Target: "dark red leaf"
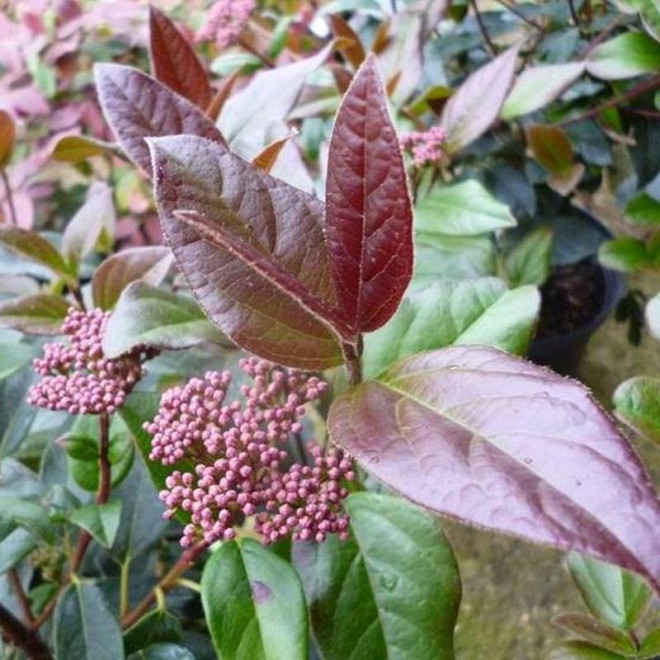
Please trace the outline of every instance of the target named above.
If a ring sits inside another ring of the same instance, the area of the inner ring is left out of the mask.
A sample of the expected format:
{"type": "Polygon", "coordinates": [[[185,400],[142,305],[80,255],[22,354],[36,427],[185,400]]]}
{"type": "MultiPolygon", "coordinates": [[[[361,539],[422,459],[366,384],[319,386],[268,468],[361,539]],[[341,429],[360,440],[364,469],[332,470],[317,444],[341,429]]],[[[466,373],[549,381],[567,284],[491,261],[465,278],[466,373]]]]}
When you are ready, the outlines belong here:
{"type": "Polygon", "coordinates": [[[151,5],[150,10],[150,55],[152,70],[155,78],[174,91],[188,99],[204,110],[209,106],[213,96],[213,92],[209,83],[208,74],[188,40],[184,37],[171,20],[151,5]]]}
{"type": "Polygon", "coordinates": [[[365,383],[334,401],[329,417],[331,439],[345,448],[373,475],[408,498],[432,510],[478,526],[514,534],[524,539],[565,549],[574,549],[642,574],[656,590],[660,592],[660,502],[634,451],[583,386],[542,368],[493,349],[481,347],[455,347],[416,355],[396,363],[376,380],[365,383]]]}
{"type": "Polygon", "coordinates": [[[394,313],[411,278],[413,259],[411,205],[404,166],[396,134],[390,118],[375,58],[371,55],[359,70],[340,107],[330,144],[326,196],[326,232],[340,306],[346,319],[356,332],[371,331],[383,325],[394,313]]]}
{"type": "Polygon", "coordinates": [[[201,136],[223,144],[222,135],[213,123],[194,105],[149,76],[133,68],[114,64],[96,64],[95,71],[98,95],[106,117],[128,157],[147,174],[151,176],[151,160],[145,138],[184,134],[201,136]]]}
{"type": "Polygon", "coordinates": [[[323,205],[319,200],[270,176],[234,155],[221,145],[200,138],[179,136],[151,141],[156,174],[156,197],[165,234],[179,266],[203,309],[235,343],[263,357],[289,366],[313,369],[328,367],[342,363],[341,348],[328,318],[335,303],[332,279],[322,231],[323,205]]]}

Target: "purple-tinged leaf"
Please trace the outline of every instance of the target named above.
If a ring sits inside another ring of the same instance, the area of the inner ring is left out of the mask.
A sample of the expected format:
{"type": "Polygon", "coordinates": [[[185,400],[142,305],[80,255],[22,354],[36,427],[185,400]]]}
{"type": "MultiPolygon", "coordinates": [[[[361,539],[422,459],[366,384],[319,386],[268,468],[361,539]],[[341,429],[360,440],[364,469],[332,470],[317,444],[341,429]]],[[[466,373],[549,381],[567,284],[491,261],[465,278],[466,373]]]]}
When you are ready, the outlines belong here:
{"type": "Polygon", "coordinates": [[[513,83],[518,47],[512,47],[496,58],[470,75],[449,100],[443,110],[440,125],[447,133],[447,140],[443,148],[449,153],[455,153],[475,140],[488,130],[497,119],[503,104],[513,83]]]}
{"type": "Polygon", "coordinates": [[[231,96],[224,104],[218,120],[218,126],[235,152],[247,159],[253,158],[268,142],[268,136],[274,125],[279,126],[296,104],[308,76],[325,62],[334,47],[332,43],[311,57],[270,70],[257,73],[247,86],[231,96]]]}
{"type": "Polygon", "coordinates": [[[5,327],[20,330],[28,334],[60,335],[60,327],[70,307],[69,303],[62,297],[44,293],[38,293],[3,301],[0,305],[0,327],[5,327]]]}
{"type": "Polygon", "coordinates": [[[123,290],[131,283],[138,280],[153,286],[159,285],[167,274],[173,260],[170,250],[166,247],[158,246],[129,248],[107,258],[96,270],[92,279],[92,290],[95,306],[107,310],[112,308],[119,298],[123,290]]]}
{"type": "Polygon", "coordinates": [[[192,46],[170,19],[151,5],[150,10],[150,55],[152,71],[156,79],[172,90],[191,101],[204,110],[208,107],[213,97],[213,92],[209,83],[208,74],[192,46]]]}
{"type": "Polygon", "coordinates": [[[340,346],[324,315],[335,303],[332,279],[322,231],[323,205],[319,200],[260,171],[217,144],[200,138],[178,136],[151,141],[156,175],[156,196],[164,232],[180,269],[186,277],[194,294],[207,315],[237,344],[268,359],[293,367],[316,369],[337,365],[342,361],[340,346]]]}
{"type": "Polygon", "coordinates": [[[12,117],[5,110],[0,110],[0,169],[5,168],[10,162],[13,152],[16,135],[15,123],[12,117]]]}
{"type": "Polygon", "coordinates": [[[151,176],[151,160],[145,138],[184,134],[200,136],[224,144],[222,136],[211,120],[196,106],[149,76],[133,68],[114,64],[96,64],[95,69],[98,96],[108,121],[128,157],[148,175],[151,176]]]}
{"type": "Polygon", "coordinates": [[[54,246],[45,238],[33,231],[9,226],[0,226],[0,244],[13,253],[41,264],[56,274],[69,281],[72,275],[64,259],[54,246]]]}
{"type": "Polygon", "coordinates": [[[396,134],[390,118],[375,58],[371,55],[358,71],[340,107],[330,144],[326,193],[326,231],[328,250],[331,255],[339,305],[345,318],[356,333],[375,330],[385,324],[396,310],[412,276],[413,258],[412,228],[413,218],[404,165],[396,134]]]}
{"type": "Polygon", "coordinates": [[[593,644],[607,649],[615,653],[620,653],[625,656],[630,656],[634,657],[636,648],[631,639],[626,633],[603,622],[578,612],[565,612],[553,618],[552,623],[558,627],[577,637],[593,644]]]}
{"type": "Polygon", "coordinates": [[[366,470],[406,497],[434,511],[460,519],[466,523],[514,534],[527,540],[564,549],[573,549],[642,574],[656,591],[660,591],[660,501],[632,448],[583,386],[530,363],[487,347],[441,349],[404,359],[385,371],[377,380],[367,382],[335,400],[329,415],[329,428],[332,440],[350,452],[366,470]]]}

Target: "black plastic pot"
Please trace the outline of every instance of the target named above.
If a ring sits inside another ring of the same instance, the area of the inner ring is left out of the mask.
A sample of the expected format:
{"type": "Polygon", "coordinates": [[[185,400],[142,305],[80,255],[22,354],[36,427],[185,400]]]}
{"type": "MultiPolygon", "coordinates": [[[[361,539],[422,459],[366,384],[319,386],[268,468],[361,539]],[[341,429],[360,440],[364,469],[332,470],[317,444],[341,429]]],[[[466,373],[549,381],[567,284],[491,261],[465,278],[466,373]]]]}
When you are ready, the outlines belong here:
{"type": "Polygon", "coordinates": [[[567,334],[538,338],[533,341],[528,354],[530,359],[536,363],[547,366],[564,375],[575,375],[577,365],[591,335],[602,325],[624,294],[626,290],[626,280],[624,274],[600,266],[604,279],[605,292],[602,305],[599,311],[591,321],[578,329],[567,334]]]}

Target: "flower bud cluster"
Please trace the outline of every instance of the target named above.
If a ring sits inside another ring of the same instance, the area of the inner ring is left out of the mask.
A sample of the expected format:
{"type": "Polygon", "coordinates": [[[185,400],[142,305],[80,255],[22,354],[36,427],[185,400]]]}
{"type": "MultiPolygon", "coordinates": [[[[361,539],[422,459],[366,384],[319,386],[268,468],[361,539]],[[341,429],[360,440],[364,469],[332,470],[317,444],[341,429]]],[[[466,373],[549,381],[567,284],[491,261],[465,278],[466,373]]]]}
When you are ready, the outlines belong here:
{"type": "Polygon", "coordinates": [[[444,153],[442,147],[446,140],[447,136],[446,132],[442,127],[435,126],[427,131],[421,132],[412,132],[405,134],[400,137],[400,143],[402,148],[411,152],[414,164],[419,167],[427,165],[437,164],[442,158],[444,153]]]}
{"type": "Polygon", "coordinates": [[[196,36],[198,41],[214,41],[218,49],[224,49],[236,43],[256,6],[255,0],[219,0],[210,8],[205,25],[198,32],[196,36]]]}
{"type": "Polygon", "coordinates": [[[102,348],[103,334],[111,313],[98,309],[85,312],[73,307],[68,311],[61,328],[62,334],[69,335],[69,343],[52,343],[44,345],[44,356],[33,360],[33,369],[44,378],[30,389],[27,398],[28,404],[57,411],[66,411],[73,415],[113,413],[122,405],[126,397],[143,375],[142,360],[144,351],[137,348],[115,359],[109,359],[104,356],[102,348]]]}
{"type": "Polygon", "coordinates": [[[330,449],[324,456],[318,448],[312,448],[313,467],[292,462],[287,449],[290,442],[302,429],[299,419],[305,412],[305,404],[320,398],[327,390],[328,384],[312,375],[289,371],[255,358],[241,360],[241,369],[253,382],[240,388],[241,399],[227,402],[227,395],[232,373],[212,371],[165,392],[155,419],[145,424],[145,429],[152,437],[151,460],[180,468],[179,462],[188,461],[187,469],[176,469],[168,477],[159,498],[167,505],[166,518],[183,510],[191,519],[184,529],[181,544],[186,548],[202,538],[208,543],[234,538],[236,527],[247,517],[255,516],[255,528],[266,544],[289,536],[296,540],[324,540],[328,533],[347,534],[348,522],[340,503],[347,493],[340,483],[354,478],[351,463],[339,449],[330,449]]]}

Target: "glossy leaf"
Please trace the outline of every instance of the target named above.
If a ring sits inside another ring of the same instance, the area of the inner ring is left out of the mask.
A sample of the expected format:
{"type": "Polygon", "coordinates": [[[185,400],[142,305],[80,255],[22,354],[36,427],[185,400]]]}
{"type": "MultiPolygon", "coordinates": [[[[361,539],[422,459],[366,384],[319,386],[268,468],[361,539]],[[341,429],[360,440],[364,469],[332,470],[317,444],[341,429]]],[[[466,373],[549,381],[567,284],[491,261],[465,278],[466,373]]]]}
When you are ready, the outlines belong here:
{"type": "Polygon", "coordinates": [[[415,227],[416,231],[432,235],[473,236],[515,226],[516,222],[507,205],[497,200],[477,180],[468,180],[463,182],[435,189],[432,193],[420,199],[415,206],[415,227]]]}
{"type": "Polygon", "coordinates": [[[354,68],[358,68],[365,59],[365,52],[359,36],[355,32],[348,23],[338,14],[329,16],[329,20],[332,31],[336,38],[340,38],[345,41],[345,45],[341,46],[340,49],[343,55],[354,68]]]}
{"type": "Polygon", "coordinates": [[[11,159],[13,152],[16,134],[15,124],[13,118],[4,110],[0,110],[0,169],[6,168],[11,159]]]}
{"type": "Polygon", "coordinates": [[[64,591],[58,602],[54,617],[55,635],[54,633],[55,649],[58,658],[82,660],[116,660],[124,657],[121,631],[118,623],[100,589],[92,583],[76,581],[64,591]]]}
{"type": "Polygon", "coordinates": [[[115,212],[112,189],[104,183],[96,182],[90,188],[85,202],[66,226],[62,238],[62,253],[72,268],[76,269],[85,256],[93,252],[95,246],[104,228],[112,230],[115,224],[115,212]]]}
{"type": "Polygon", "coordinates": [[[660,441],[660,379],[646,376],[638,376],[625,381],[618,386],[613,395],[613,400],[616,415],[626,423],[643,434],[650,436],[654,441],[660,441]]]}
{"type": "Polygon", "coordinates": [[[620,653],[624,655],[634,655],[636,649],[630,637],[624,632],[586,615],[575,612],[567,612],[554,617],[553,623],[557,626],[588,642],[616,653],[620,653]]]}
{"type": "Polygon", "coordinates": [[[213,93],[208,80],[208,75],[203,65],[197,56],[193,47],[168,17],[150,5],[150,40],[149,47],[152,71],[155,78],[172,90],[204,109],[211,103],[213,93]]]}
{"type": "Polygon", "coordinates": [[[55,335],[60,334],[61,324],[71,305],[62,297],[44,293],[30,295],[14,298],[0,302],[0,327],[13,328],[29,334],[38,334],[55,335]]]}
{"type": "Polygon", "coordinates": [[[626,32],[600,44],[591,52],[587,60],[587,71],[595,77],[610,80],[625,79],[653,72],[660,71],[660,44],[643,32],[626,32]]]}
{"type": "Polygon", "coordinates": [[[646,193],[641,193],[632,198],[628,203],[624,211],[626,220],[634,224],[641,226],[656,227],[660,226],[660,201],[658,201],[646,193]]]}
{"type": "Polygon", "coordinates": [[[62,162],[75,163],[83,161],[91,157],[112,152],[114,148],[114,145],[86,136],[78,135],[71,135],[61,138],[56,144],[51,155],[54,160],[62,162]]]}
{"type": "Polygon", "coordinates": [[[366,377],[371,377],[403,356],[452,345],[480,344],[493,346],[512,353],[523,354],[531,340],[540,308],[540,295],[535,287],[530,286],[508,291],[504,282],[495,278],[478,278],[464,281],[441,281],[407,295],[397,312],[387,325],[364,338],[364,371],[366,377]]]}
{"type": "Polygon", "coordinates": [[[128,656],[128,660],[196,660],[196,656],[187,648],[176,644],[163,642],[150,645],[142,649],[135,653],[128,656]]]}
{"type": "Polygon", "coordinates": [[[0,537],[4,537],[8,532],[19,526],[29,531],[35,536],[49,543],[53,543],[55,539],[54,531],[47,510],[39,503],[17,497],[5,496],[0,496],[0,537]]]}
{"type": "Polygon", "coordinates": [[[142,282],[134,282],[124,290],[106,327],[103,343],[104,354],[110,357],[115,357],[137,346],[142,345],[165,349],[181,349],[193,346],[204,341],[209,341],[229,346],[230,342],[206,317],[196,302],[188,297],[152,287],[142,282]]]}
{"type": "Polygon", "coordinates": [[[636,575],[625,571],[616,566],[585,557],[577,553],[571,553],[568,557],[567,563],[571,574],[588,608],[594,616],[617,628],[628,630],[632,628],[646,611],[651,598],[651,592],[644,582],[636,575]]]}
{"type": "Polygon", "coordinates": [[[0,342],[0,380],[8,378],[31,362],[33,358],[37,356],[39,352],[36,348],[27,344],[12,342],[0,342]]]}
{"type": "Polygon", "coordinates": [[[497,258],[494,241],[487,235],[469,237],[434,235],[417,233],[416,238],[415,261],[413,279],[411,287],[416,288],[425,287],[441,279],[461,279],[497,275],[497,258]]]}
{"type": "Polygon", "coordinates": [[[127,156],[147,174],[151,176],[151,158],[145,138],[181,134],[202,136],[222,144],[224,140],[215,125],[194,105],[149,76],[133,68],[114,64],[97,64],[94,68],[98,95],[106,117],[127,156]]]}
{"type": "Polygon", "coordinates": [[[157,643],[175,643],[181,641],[182,629],[179,619],[163,610],[156,610],[145,615],[124,633],[124,652],[128,655],[157,643]]]}
{"type": "Polygon", "coordinates": [[[121,502],[118,500],[112,500],[105,504],[93,504],[85,506],[72,512],[70,516],[70,521],[74,524],[90,533],[102,546],[107,548],[112,546],[118,529],[121,511],[121,502]]]}
{"type": "Polygon", "coordinates": [[[535,124],[525,128],[527,143],[535,159],[547,170],[552,173],[563,174],[569,171],[574,161],[574,152],[570,141],[563,130],[555,126],[535,124]]]}
{"type": "Polygon", "coordinates": [[[330,142],[326,191],[326,233],[339,303],[343,314],[356,333],[372,331],[386,323],[395,311],[412,276],[413,256],[412,231],[412,213],[403,160],[395,131],[391,121],[375,58],[368,58],[356,75],[341,105],[330,142]]]}
{"type": "Polygon", "coordinates": [[[221,544],[205,564],[201,580],[202,600],[207,622],[219,660],[246,660],[254,658],[269,660],[307,660],[308,648],[308,624],[304,593],[298,576],[292,566],[269,549],[252,539],[221,544]]]}
{"type": "Polygon", "coordinates": [[[440,125],[447,133],[447,140],[443,148],[450,154],[459,151],[485,133],[497,119],[513,82],[518,51],[518,47],[512,47],[470,75],[449,100],[443,110],[440,125]]]}
{"type": "Polygon", "coordinates": [[[457,563],[435,517],[400,498],[381,494],[363,492],[350,495],[344,503],[351,518],[351,538],[343,542],[332,536],[323,544],[294,544],[294,559],[306,591],[315,638],[325,660],[343,660],[347,658],[397,658],[401,660],[454,659],[453,636],[461,593],[457,563]]]}
{"type": "Polygon", "coordinates": [[[270,141],[267,136],[274,126],[284,121],[296,102],[308,76],[325,62],[334,46],[330,44],[311,57],[267,71],[258,72],[246,87],[231,96],[224,105],[218,120],[218,126],[235,153],[247,159],[253,158],[270,141]]]}
{"type": "Polygon", "coordinates": [[[609,268],[626,272],[632,271],[660,264],[660,258],[651,251],[648,248],[644,241],[630,236],[619,236],[602,244],[598,251],[598,255],[600,263],[609,268]]]}
{"type": "Polygon", "coordinates": [[[581,62],[568,62],[566,63],[526,68],[517,78],[502,108],[501,113],[502,118],[508,121],[520,116],[534,112],[548,105],[562,94],[581,76],[585,69],[585,64],[581,62]]]}
{"type": "Polygon", "coordinates": [[[25,529],[21,528],[17,528],[0,541],[0,576],[10,569],[15,567],[23,561],[34,549],[38,545],[38,541],[35,536],[25,529]]]}
{"type": "Polygon", "coordinates": [[[9,249],[13,253],[41,264],[57,275],[70,279],[70,273],[66,263],[55,247],[45,238],[33,231],[7,226],[0,226],[0,244],[9,249]]]}
{"type": "Polygon", "coordinates": [[[195,296],[206,313],[235,343],[263,357],[288,366],[313,369],[334,366],[342,361],[341,350],[334,331],[328,325],[334,294],[322,228],[323,206],[317,199],[260,171],[216,144],[197,138],[175,137],[153,141],[152,147],[158,174],[156,192],[162,224],[180,269],[186,276],[195,296]]]}
{"type": "Polygon", "coordinates": [[[279,156],[283,149],[294,134],[291,134],[270,143],[252,159],[252,163],[257,167],[265,172],[270,172],[276,163],[279,156]]]}
{"type": "MultiPolygon", "coordinates": [[[[25,439],[36,416],[37,408],[28,404],[26,400],[28,388],[36,381],[36,376],[29,366],[25,366],[14,373],[12,377],[0,381],[0,458],[13,454],[25,439]]],[[[22,349],[16,349],[16,353],[23,353],[22,349]]]]}
{"type": "Polygon", "coordinates": [[[660,294],[655,294],[648,302],[645,309],[645,318],[650,334],[656,339],[660,339],[660,294]]]}
{"type": "Polygon", "coordinates": [[[512,286],[519,286],[527,284],[542,285],[550,275],[554,241],[552,228],[548,227],[539,227],[526,235],[507,256],[505,263],[507,275],[512,286]]]}
{"type": "Polygon", "coordinates": [[[166,247],[156,246],[129,248],[110,256],[95,270],[92,280],[92,292],[95,306],[107,310],[112,309],[127,286],[133,282],[138,281],[156,287],[162,282],[171,267],[173,260],[170,250],[166,247]]]}
{"type": "Polygon", "coordinates": [[[565,549],[575,549],[642,574],[658,590],[660,586],[660,502],[637,457],[619,431],[580,384],[563,379],[548,370],[487,347],[455,348],[437,350],[403,359],[379,376],[333,401],[328,420],[331,439],[346,449],[371,474],[408,498],[432,510],[478,526],[514,534],[528,540],[565,549]]]}

